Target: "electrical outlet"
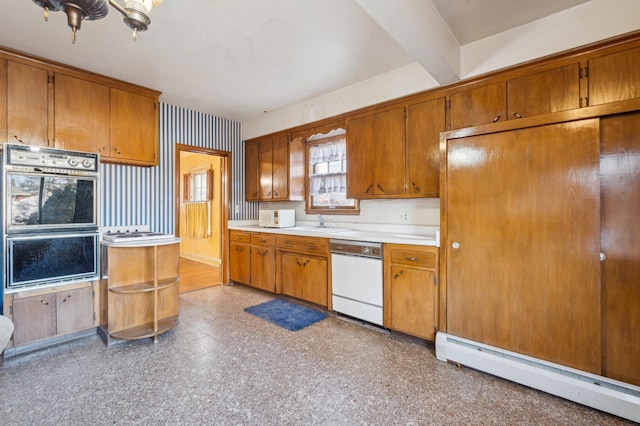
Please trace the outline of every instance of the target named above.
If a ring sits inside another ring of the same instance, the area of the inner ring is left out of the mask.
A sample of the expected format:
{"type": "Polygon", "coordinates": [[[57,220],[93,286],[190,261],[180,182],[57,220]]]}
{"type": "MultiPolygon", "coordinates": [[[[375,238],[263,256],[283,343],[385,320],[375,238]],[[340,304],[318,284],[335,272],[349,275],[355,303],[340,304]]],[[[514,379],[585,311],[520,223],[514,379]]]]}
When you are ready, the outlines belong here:
{"type": "Polygon", "coordinates": [[[400,220],[403,224],[404,223],[408,222],[408,213],[404,212],[400,214],[400,220]]]}

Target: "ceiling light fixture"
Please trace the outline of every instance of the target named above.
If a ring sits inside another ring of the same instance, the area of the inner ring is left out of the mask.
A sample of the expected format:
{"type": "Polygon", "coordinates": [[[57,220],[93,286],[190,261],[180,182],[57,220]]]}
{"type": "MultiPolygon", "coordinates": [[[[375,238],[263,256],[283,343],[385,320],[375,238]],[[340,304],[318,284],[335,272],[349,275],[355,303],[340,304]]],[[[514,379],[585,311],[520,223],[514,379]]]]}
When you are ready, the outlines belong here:
{"type": "Polygon", "coordinates": [[[36,4],[44,9],[44,19],[48,22],[49,11],[63,11],[67,14],[69,28],[70,26],[72,30],[72,43],[76,42],[76,32],[81,29],[81,24],[83,20],[96,20],[104,18],[108,13],[110,5],[120,12],[124,17],[124,21],[133,31],[133,39],[136,40],[138,31],[146,31],[151,22],[148,14],[153,6],[159,6],[163,0],[127,0],[124,7],[116,0],[33,0],[36,4]]]}

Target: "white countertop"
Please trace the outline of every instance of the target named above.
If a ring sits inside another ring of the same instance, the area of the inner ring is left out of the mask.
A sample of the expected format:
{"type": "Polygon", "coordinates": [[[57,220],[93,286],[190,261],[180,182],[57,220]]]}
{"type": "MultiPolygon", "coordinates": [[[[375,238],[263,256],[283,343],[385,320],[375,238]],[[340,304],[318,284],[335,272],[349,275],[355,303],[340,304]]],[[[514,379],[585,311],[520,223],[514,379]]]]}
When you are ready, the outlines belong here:
{"type": "Polygon", "coordinates": [[[440,247],[438,227],[423,227],[401,226],[381,224],[352,224],[338,226],[330,226],[321,229],[317,224],[300,224],[296,227],[286,228],[269,228],[258,226],[255,221],[228,221],[228,229],[249,232],[255,232],[314,237],[371,242],[409,244],[440,247]]]}

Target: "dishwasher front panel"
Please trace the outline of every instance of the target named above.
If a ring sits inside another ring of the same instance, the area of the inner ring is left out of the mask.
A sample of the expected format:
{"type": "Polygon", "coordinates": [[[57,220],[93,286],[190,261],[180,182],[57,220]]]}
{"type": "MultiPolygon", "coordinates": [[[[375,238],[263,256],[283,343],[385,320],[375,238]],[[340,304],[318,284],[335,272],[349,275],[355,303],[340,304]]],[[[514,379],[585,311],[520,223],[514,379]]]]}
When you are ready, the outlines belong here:
{"type": "Polygon", "coordinates": [[[382,307],[383,301],[383,278],[382,259],[377,259],[346,255],[331,253],[332,265],[332,294],[376,306],[382,307]]]}

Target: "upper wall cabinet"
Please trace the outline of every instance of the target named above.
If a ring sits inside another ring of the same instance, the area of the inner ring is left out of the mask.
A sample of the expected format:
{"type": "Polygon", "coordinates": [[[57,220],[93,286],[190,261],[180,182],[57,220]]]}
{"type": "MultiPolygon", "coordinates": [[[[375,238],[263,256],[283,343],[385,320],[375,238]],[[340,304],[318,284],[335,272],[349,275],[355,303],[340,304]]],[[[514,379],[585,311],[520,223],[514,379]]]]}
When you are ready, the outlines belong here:
{"type": "Polygon", "coordinates": [[[618,51],[594,58],[588,60],[589,105],[597,105],[640,97],[640,47],[635,47],[629,49],[618,51]]]}
{"type": "Polygon", "coordinates": [[[158,130],[157,97],[146,96],[111,87],[110,92],[110,144],[108,154],[102,156],[112,162],[119,162],[150,165],[157,165],[158,161],[157,153],[158,145],[158,130]]]}
{"type": "Polygon", "coordinates": [[[270,201],[303,200],[304,184],[304,139],[296,139],[290,142],[285,134],[284,136],[270,137],[249,141],[245,144],[245,188],[247,201],[270,201]]]}
{"type": "Polygon", "coordinates": [[[488,85],[469,89],[451,94],[449,102],[450,110],[450,128],[455,129],[476,126],[506,120],[506,83],[504,81],[488,85]]]}
{"type": "Polygon", "coordinates": [[[379,198],[397,198],[403,196],[405,192],[405,107],[400,107],[348,120],[347,129],[346,148],[349,161],[347,169],[347,197],[356,199],[379,198]]]}
{"type": "Polygon", "coordinates": [[[439,147],[440,132],[445,131],[445,97],[409,105],[407,109],[406,174],[406,192],[405,197],[439,197],[440,156],[439,147]]]}
{"type": "Polygon", "coordinates": [[[99,153],[102,162],[148,166],[157,165],[158,135],[158,118],[157,107],[159,92],[19,53],[0,48],[0,140],[17,143],[99,153]]]}
{"type": "Polygon", "coordinates": [[[103,156],[109,145],[109,88],[104,85],[61,74],[55,74],[55,132],[55,144],[58,148],[81,151],[97,151],[103,156]]]}
{"type": "Polygon", "coordinates": [[[51,145],[49,127],[53,122],[50,118],[49,95],[52,73],[43,68],[6,60],[6,141],[38,146],[46,146],[51,145]]]}
{"type": "Polygon", "coordinates": [[[580,67],[578,62],[570,64],[538,71],[535,69],[528,71],[526,75],[518,78],[514,78],[507,81],[507,107],[508,119],[527,117],[579,108],[580,104],[580,67]]]}

